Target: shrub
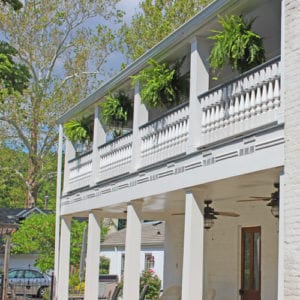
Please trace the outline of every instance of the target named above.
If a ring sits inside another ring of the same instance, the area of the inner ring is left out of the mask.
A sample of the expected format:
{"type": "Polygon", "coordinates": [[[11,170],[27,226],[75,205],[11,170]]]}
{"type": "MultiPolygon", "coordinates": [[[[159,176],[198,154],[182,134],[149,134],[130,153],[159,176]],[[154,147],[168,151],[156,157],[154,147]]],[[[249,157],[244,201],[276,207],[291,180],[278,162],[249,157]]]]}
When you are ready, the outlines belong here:
{"type": "Polygon", "coordinates": [[[150,269],[142,272],[140,279],[140,293],[146,284],[149,286],[145,298],[150,300],[154,300],[158,299],[161,287],[161,281],[159,278],[152,269],[150,269]]]}

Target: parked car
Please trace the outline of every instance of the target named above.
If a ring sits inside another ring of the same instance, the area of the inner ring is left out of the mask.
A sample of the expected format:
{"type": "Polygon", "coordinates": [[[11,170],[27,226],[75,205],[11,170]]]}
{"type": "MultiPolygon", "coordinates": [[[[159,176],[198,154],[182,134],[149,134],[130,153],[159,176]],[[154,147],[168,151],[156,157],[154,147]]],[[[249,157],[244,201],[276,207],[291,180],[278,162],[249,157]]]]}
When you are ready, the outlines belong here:
{"type": "Polygon", "coordinates": [[[8,293],[13,293],[16,295],[28,295],[40,297],[44,296],[51,283],[51,277],[46,274],[44,274],[39,271],[35,269],[11,269],[8,273],[8,293]]]}

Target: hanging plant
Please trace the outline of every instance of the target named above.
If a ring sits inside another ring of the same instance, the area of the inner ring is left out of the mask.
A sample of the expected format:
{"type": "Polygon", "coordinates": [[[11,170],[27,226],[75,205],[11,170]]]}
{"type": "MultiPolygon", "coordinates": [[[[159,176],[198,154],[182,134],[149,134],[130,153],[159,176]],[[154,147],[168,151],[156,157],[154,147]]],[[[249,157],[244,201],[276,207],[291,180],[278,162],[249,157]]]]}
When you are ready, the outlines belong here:
{"type": "Polygon", "coordinates": [[[254,18],[247,22],[240,16],[231,15],[223,18],[219,16],[219,22],[223,29],[221,30],[212,30],[215,34],[208,38],[215,41],[210,53],[209,59],[210,65],[214,72],[221,70],[227,62],[231,65],[232,69],[242,73],[264,62],[265,60],[265,53],[263,45],[263,40],[261,36],[251,30],[252,25],[256,18],[254,18]]]}
{"type": "Polygon", "coordinates": [[[73,142],[78,142],[82,143],[87,142],[91,142],[93,138],[93,123],[91,119],[91,117],[83,117],[79,119],[73,119],[68,122],[64,124],[64,131],[66,136],[73,142]]]}
{"type": "Polygon", "coordinates": [[[106,96],[106,100],[100,104],[101,110],[102,119],[107,126],[117,132],[120,132],[127,122],[133,118],[133,112],[132,101],[124,92],[120,92],[116,95],[110,95],[106,96]]]}
{"type": "Polygon", "coordinates": [[[146,105],[151,108],[161,107],[165,107],[169,108],[178,104],[183,101],[184,97],[188,95],[188,91],[189,86],[187,76],[180,76],[180,69],[182,65],[185,58],[184,58],[172,65],[169,65],[165,63],[160,64],[151,58],[148,63],[150,67],[141,71],[141,72],[134,76],[132,76],[133,80],[133,84],[139,82],[141,85],[141,96],[142,102],[146,105]]]}

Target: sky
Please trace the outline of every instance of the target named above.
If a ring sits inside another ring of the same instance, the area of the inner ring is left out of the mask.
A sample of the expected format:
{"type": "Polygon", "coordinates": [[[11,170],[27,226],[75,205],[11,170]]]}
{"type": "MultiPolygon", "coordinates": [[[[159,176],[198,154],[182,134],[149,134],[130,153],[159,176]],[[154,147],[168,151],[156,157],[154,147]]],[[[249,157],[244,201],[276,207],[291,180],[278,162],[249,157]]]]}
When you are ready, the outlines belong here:
{"type": "MultiPolygon", "coordinates": [[[[123,17],[125,22],[129,22],[132,17],[134,14],[138,9],[138,5],[141,0],[121,0],[118,5],[118,8],[123,10],[127,14],[123,17]]],[[[120,69],[121,64],[126,61],[125,56],[118,52],[111,54],[110,56],[107,65],[107,69],[110,70],[115,73],[119,71],[120,69]]]]}

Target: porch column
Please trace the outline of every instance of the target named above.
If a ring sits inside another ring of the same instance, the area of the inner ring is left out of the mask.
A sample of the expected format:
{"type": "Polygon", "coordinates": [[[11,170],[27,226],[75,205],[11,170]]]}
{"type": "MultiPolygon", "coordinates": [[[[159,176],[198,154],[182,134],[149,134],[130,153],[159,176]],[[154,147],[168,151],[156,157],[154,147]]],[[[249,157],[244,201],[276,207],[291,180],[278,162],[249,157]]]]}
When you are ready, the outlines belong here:
{"type": "Polygon", "coordinates": [[[106,135],[105,130],[100,120],[100,111],[99,106],[95,106],[94,117],[94,127],[93,144],[92,165],[92,184],[95,185],[99,179],[100,156],[99,154],[98,147],[106,142],[106,135]]]}
{"type": "Polygon", "coordinates": [[[190,80],[189,113],[189,140],[187,152],[190,153],[196,151],[200,144],[201,138],[201,124],[202,114],[201,105],[197,97],[202,93],[208,91],[209,85],[209,66],[207,60],[209,53],[209,49],[208,42],[203,38],[195,37],[191,42],[190,74],[190,80]]]}
{"type": "Polygon", "coordinates": [[[185,217],[184,242],[183,269],[182,290],[182,300],[197,300],[202,299],[203,291],[203,253],[204,221],[203,216],[200,209],[199,202],[191,191],[186,192],[185,217]]]}
{"type": "Polygon", "coordinates": [[[76,151],[74,146],[72,142],[66,137],[65,140],[65,154],[64,169],[64,173],[63,190],[63,194],[65,194],[68,192],[69,188],[69,179],[70,175],[69,160],[73,159],[76,155],[76,151]]]}
{"type": "Polygon", "coordinates": [[[72,217],[70,216],[63,216],[61,219],[60,247],[59,264],[59,271],[58,290],[57,299],[60,300],[64,300],[68,299],[69,274],[70,262],[70,249],[71,227],[71,223],[72,217]]]}
{"type": "Polygon", "coordinates": [[[184,215],[171,215],[166,218],[165,223],[164,263],[164,276],[163,281],[164,299],[171,300],[176,300],[180,299],[181,294],[182,278],[182,272],[183,250],[184,226],[184,215]]]}
{"type": "Polygon", "coordinates": [[[125,253],[124,278],[123,300],[139,300],[139,289],[140,267],[140,260],[141,238],[141,224],[140,215],[142,207],[142,201],[135,201],[128,205],[127,210],[127,225],[126,230],[125,253]]]}
{"type": "Polygon", "coordinates": [[[63,128],[62,124],[59,124],[59,131],[58,148],[57,169],[56,192],[56,213],[55,236],[55,256],[54,261],[55,259],[54,272],[54,299],[57,299],[58,292],[59,266],[59,260],[60,238],[60,222],[61,204],[61,200],[62,172],[62,166],[63,160],[62,162],[63,152],[63,128]]]}
{"type": "Polygon", "coordinates": [[[101,218],[100,211],[92,211],[89,213],[88,234],[87,250],[86,263],[85,288],[85,292],[84,299],[89,300],[97,300],[98,298],[99,273],[100,253],[101,226],[101,218]]]}
{"type": "Polygon", "coordinates": [[[140,88],[140,84],[136,82],[135,86],[134,105],[133,127],[133,142],[132,149],[133,147],[132,158],[132,166],[133,170],[137,170],[140,167],[141,163],[140,159],[141,140],[139,128],[142,125],[148,122],[148,111],[145,105],[141,103],[140,88]]]}
{"type": "Polygon", "coordinates": [[[282,31],[282,64],[281,68],[283,81],[281,85],[282,87],[282,93],[285,112],[285,124],[284,128],[285,134],[285,142],[284,183],[283,190],[284,212],[279,217],[284,219],[284,300],[289,300],[300,299],[300,255],[299,251],[300,247],[300,176],[300,149],[299,145],[300,135],[300,104],[300,98],[299,100],[300,88],[299,82],[300,76],[299,61],[300,55],[300,36],[299,32],[300,24],[300,8],[299,1],[287,0],[282,0],[282,14],[283,18],[282,31]]]}

